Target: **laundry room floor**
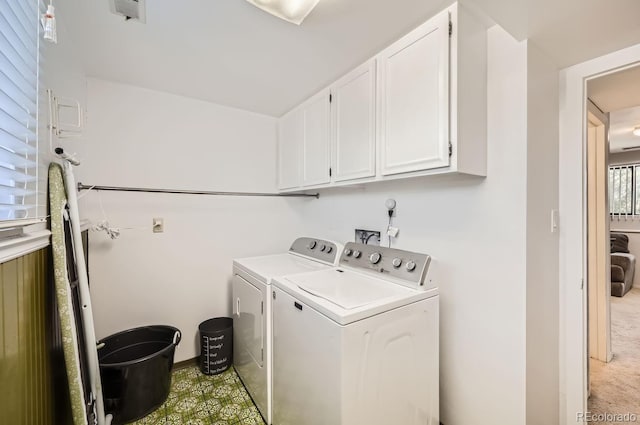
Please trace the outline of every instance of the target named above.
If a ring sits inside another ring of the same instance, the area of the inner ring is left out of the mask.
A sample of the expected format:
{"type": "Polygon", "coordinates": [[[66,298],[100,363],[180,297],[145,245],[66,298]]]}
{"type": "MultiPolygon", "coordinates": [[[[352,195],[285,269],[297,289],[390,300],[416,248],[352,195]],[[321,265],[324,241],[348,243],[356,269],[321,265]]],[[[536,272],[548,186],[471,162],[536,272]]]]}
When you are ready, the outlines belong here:
{"type": "Polygon", "coordinates": [[[264,425],[263,419],[233,368],[226,371],[219,375],[209,376],[202,374],[196,365],[173,371],[171,392],[166,402],[156,411],[134,423],[134,425],[264,425]]]}

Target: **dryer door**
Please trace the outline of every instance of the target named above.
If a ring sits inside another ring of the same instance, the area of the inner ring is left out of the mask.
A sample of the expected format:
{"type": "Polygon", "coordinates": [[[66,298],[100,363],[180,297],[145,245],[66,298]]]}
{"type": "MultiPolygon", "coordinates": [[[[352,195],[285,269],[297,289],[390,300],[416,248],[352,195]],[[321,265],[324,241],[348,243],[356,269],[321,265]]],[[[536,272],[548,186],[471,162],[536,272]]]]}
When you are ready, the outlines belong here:
{"type": "Polygon", "coordinates": [[[269,386],[268,369],[264,351],[266,339],[265,306],[266,287],[264,291],[239,275],[235,273],[232,284],[233,300],[234,335],[234,366],[237,372],[264,418],[269,417],[269,386]]]}
{"type": "Polygon", "coordinates": [[[233,282],[234,337],[234,362],[236,366],[241,368],[250,363],[254,363],[262,368],[264,362],[263,355],[263,332],[264,328],[263,299],[262,292],[257,288],[239,275],[234,275],[233,282]]]}

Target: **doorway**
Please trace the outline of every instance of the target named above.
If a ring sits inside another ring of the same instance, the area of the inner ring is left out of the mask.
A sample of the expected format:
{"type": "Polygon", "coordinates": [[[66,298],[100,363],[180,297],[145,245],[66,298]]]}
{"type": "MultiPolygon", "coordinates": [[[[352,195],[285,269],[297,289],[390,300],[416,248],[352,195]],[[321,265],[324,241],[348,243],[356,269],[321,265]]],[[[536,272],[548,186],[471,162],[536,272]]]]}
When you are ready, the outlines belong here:
{"type": "Polygon", "coordinates": [[[636,258],[640,258],[640,90],[635,88],[640,80],[640,67],[634,67],[587,81],[586,133],[587,151],[587,306],[588,399],[587,410],[592,423],[614,423],[616,418],[634,415],[640,416],[640,334],[640,282],[636,282],[640,277],[635,274],[636,258]]]}
{"type": "MultiPolygon", "coordinates": [[[[588,348],[588,264],[587,169],[587,85],[589,81],[632,68],[640,63],[640,44],[562,70],[560,74],[560,139],[559,156],[561,165],[559,174],[560,234],[560,366],[561,424],[570,424],[591,422],[587,416],[589,387],[588,348]]],[[[615,354],[615,337],[612,348],[615,354]]],[[[626,386],[623,379],[620,386],[626,386]]]]}

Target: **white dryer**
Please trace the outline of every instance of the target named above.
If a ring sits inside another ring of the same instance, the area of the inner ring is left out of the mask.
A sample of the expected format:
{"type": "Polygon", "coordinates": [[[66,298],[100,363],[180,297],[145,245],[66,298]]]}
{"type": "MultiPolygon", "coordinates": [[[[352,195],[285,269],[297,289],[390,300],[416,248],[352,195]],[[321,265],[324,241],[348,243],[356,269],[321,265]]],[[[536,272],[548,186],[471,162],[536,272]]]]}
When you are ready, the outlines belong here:
{"type": "Polygon", "coordinates": [[[295,240],[287,253],[238,259],[233,261],[232,302],[234,325],[234,364],[235,368],[266,422],[271,425],[272,386],[271,328],[271,294],[269,289],[273,278],[277,276],[316,271],[332,268],[336,266],[342,252],[342,245],[330,241],[303,237],[295,240]]]}
{"type": "Polygon", "coordinates": [[[439,425],[439,298],[436,286],[426,278],[431,258],[427,255],[376,246],[347,243],[337,268],[275,278],[272,286],[273,304],[273,425],[439,425]]]}

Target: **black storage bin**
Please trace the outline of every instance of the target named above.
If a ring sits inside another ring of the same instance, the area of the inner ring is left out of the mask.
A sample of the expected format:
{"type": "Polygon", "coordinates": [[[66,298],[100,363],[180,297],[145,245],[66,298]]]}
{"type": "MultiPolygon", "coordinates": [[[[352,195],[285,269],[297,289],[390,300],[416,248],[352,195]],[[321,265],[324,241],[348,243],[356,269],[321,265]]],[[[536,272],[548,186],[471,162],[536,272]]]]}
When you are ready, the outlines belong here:
{"type": "Polygon", "coordinates": [[[203,374],[214,375],[222,373],[231,367],[233,358],[233,318],[223,317],[206,320],[199,325],[201,355],[200,353],[200,368],[203,374]]]}
{"type": "Polygon", "coordinates": [[[169,395],[171,382],[171,371],[173,364],[175,348],[180,341],[181,335],[179,330],[170,326],[147,326],[123,331],[101,340],[98,352],[101,377],[106,412],[113,414],[113,425],[129,423],[139,419],[154,411],[164,403],[169,395]]]}

